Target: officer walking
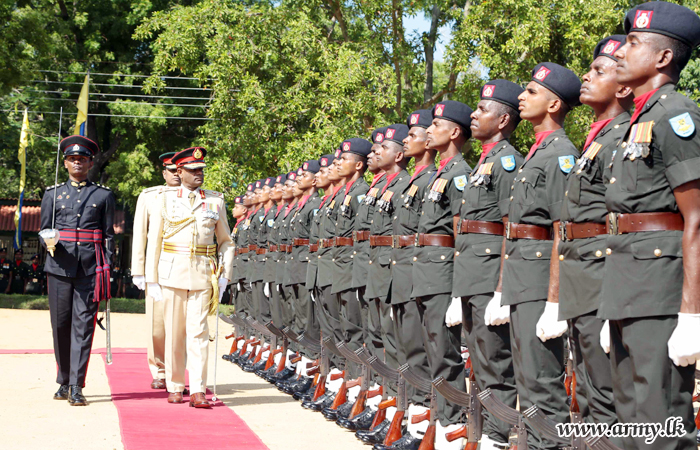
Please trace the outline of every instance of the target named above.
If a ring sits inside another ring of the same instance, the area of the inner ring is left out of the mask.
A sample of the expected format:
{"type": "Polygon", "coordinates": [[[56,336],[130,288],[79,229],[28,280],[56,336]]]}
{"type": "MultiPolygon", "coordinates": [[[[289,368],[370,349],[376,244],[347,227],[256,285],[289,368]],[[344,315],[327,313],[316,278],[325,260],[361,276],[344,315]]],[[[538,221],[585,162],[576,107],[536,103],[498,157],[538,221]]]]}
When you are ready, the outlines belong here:
{"type": "Polygon", "coordinates": [[[668,418],[681,417],[683,431],[679,436],[658,437],[651,445],[636,437],[633,448],[671,449],[696,449],[692,399],[695,365],[700,356],[700,251],[697,245],[700,239],[700,140],[697,127],[700,122],[700,111],[696,103],[675,91],[676,84],[695,47],[700,43],[700,17],[686,7],[664,2],[650,2],[633,7],[624,18],[626,41],[614,54],[617,59],[617,82],[631,88],[634,96],[635,109],[623,138],[616,146],[612,160],[611,177],[605,194],[608,212],[608,235],[599,317],[609,321],[613,391],[617,417],[623,423],[664,423],[668,418]]]}
{"type": "Polygon", "coordinates": [[[85,384],[99,301],[107,299],[110,291],[109,275],[113,250],[114,194],[107,188],[93,183],[86,177],[93,164],[92,159],[100,150],[96,143],[82,136],[70,136],[60,141],[59,148],[64,154],[64,165],[69,175],[68,181],[47,188],[42,200],[40,240],[49,252],[44,269],[48,276],[48,295],[54,342],[54,351],[58,368],[56,381],[60,386],[53,399],[64,400],[75,406],[88,405],[81,391],[85,384]]]}

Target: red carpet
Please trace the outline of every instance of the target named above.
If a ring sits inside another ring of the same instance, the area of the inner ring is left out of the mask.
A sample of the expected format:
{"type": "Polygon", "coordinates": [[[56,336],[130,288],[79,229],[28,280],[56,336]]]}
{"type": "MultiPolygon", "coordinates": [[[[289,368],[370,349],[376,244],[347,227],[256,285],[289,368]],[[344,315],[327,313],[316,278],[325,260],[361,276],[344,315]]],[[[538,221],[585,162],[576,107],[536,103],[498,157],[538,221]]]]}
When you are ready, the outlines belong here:
{"type": "MultiPolygon", "coordinates": [[[[146,361],[145,349],[113,349],[113,364],[106,367],[113,402],[117,408],[124,447],[128,450],[147,449],[152,450],[197,449],[195,448],[263,450],[267,448],[238,415],[218,400],[211,410],[197,410],[188,406],[186,395],[186,403],[175,405],[166,403],[167,393],[163,390],[153,390],[149,388],[151,377],[146,361]]],[[[93,351],[98,352],[105,356],[104,349],[93,351]]],[[[211,392],[207,396],[211,401],[211,392]]]]}

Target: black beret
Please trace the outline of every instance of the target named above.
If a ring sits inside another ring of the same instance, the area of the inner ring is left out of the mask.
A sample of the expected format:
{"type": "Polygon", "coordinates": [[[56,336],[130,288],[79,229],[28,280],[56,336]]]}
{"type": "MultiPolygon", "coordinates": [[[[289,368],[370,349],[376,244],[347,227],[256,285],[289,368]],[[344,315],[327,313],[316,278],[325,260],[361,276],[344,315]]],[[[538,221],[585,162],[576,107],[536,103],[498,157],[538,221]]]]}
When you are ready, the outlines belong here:
{"type": "Polygon", "coordinates": [[[287,174],[287,180],[290,181],[295,181],[297,177],[297,173],[296,171],[292,171],[287,174]]]}
{"type": "Polygon", "coordinates": [[[31,260],[36,259],[40,258],[39,257],[39,254],[33,254],[31,258],[31,260]]]}
{"type": "Polygon", "coordinates": [[[417,110],[410,114],[407,120],[407,125],[409,128],[415,126],[425,128],[427,129],[432,123],[433,116],[432,114],[432,110],[417,110]]]}
{"type": "Polygon", "coordinates": [[[248,184],[247,188],[247,192],[252,192],[254,188],[254,183],[249,183],[251,184],[248,184]]]}
{"type": "Polygon", "coordinates": [[[268,186],[270,187],[274,186],[275,182],[275,178],[273,177],[269,177],[264,180],[264,186],[268,186]]]}
{"type": "Polygon", "coordinates": [[[314,159],[315,160],[310,160],[303,163],[302,168],[303,171],[307,171],[313,173],[317,173],[320,169],[320,165],[319,161],[314,159]]]}
{"type": "Polygon", "coordinates": [[[618,48],[624,45],[626,41],[626,35],[612,35],[602,39],[596,46],[594,50],[594,60],[599,56],[603,56],[608,57],[617,62],[617,59],[614,55],[618,48]]]}
{"type": "Polygon", "coordinates": [[[254,189],[257,190],[262,188],[264,179],[259,179],[261,180],[257,180],[254,184],[254,189]]]}
{"type": "Polygon", "coordinates": [[[279,174],[275,179],[275,184],[283,184],[286,182],[287,178],[287,174],[279,174]]]}
{"type": "Polygon", "coordinates": [[[234,198],[234,203],[237,205],[242,203],[242,196],[238,196],[234,198]]]}
{"type": "Polygon", "coordinates": [[[193,148],[188,148],[177,153],[171,158],[172,163],[178,167],[183,167],[189,169],[197,169],[206,167],[206,163],[203,162],[207,152],[205,148],[201,147],[191,147],[193,148]]]}
{"type": "Polygon", "coordinates": [[[335,154],[326,154],[328,155],[324,155],[320,158],[319,159],[319,163],[320,167],[327,167],[331,165],[335,159],[336,159],[335,154]]]}
{"type": "Polygon", "coordinates": [[[371,135],[371,139],[373,144],[380,144],[378,143],[384,142],[383,141],[385,137],[385,132],[387,128],[388,127],[381,127],[374,130],[371,135]]]}
{"type": "Polygon", "coordinates": [[[460,125],[467,138],[471,137],[470,123],[471,125],[471,115],[473,111],[469,106],[463,103],[456,101],[447,100],[440,102],[433,107],[432,112],[433,118],[439,118],[448,120],[460,125]]]}
{"type": "Polygon", "coordinates": [[[93,141],[83,136],[73,135],[65,138],[60,142],[59,147],[65,156],[79,155],[92,158],[95,154],[99,152],[99,146],[93,141]]]}
{"type": "Polygon", "coordinates": [[[693,48],[700,44],[700,17],[687,7],[662,1],[655,1],[638,5],[627,12],[624,21],[624,30],[626,34],[634,31],[655,33],[665,35],[678,40],[693,48]]]}
{"type": "Polygon", "coordinates": [[[532,80],[545,87],[554,93],[561,99],[571,108],[581,105],[579,100],[581,83],[580,79],[573,71],[555,63],[549,62],[544,62],[537,65],[532,71],[532,80]]]}
{"type": "Polygon", "coordinates": [[[489,81],[482,87],[480,97],[483,100],[492,100],[504,104],[513,108],[517,111],[519,110],[519,102],[518,97],[523,93],[524,89],[519,85],[511,81],[500,79],[495,79],[489,81]]]}
{"type": "Polygon", "coordinates": [[[23,250],[24,249],[20,248],[15,250],[15,254],[23,254],[23,250]]]}
{"type": "Polygon", "coordinates": [[[344,141],[341,145],[341,149],[343,153],[349,152],[357,154],[361,156],[366,157],[370,154],[372,145],[369,141],[361,138],[351,138],[344,141]]]}
{"type": "Polygon", "coordinates": [[[385,140],[387,140],[403,145],[403,141],[408,135],[409,127],[403,124],[394,124],[387,127],[385,134],[385,140]]]}

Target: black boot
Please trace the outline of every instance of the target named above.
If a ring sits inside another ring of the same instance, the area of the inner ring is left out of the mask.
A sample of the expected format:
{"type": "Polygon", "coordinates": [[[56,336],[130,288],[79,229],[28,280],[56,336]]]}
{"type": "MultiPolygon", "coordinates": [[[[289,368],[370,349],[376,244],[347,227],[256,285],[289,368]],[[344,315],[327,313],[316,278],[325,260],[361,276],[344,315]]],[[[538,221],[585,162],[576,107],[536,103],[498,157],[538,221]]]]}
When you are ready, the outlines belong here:
{"type": "Polygon", "coordinates": [[[368,407],[366,407],[361,413],[351,419],[343,418],[339,417],[336,423],[339,426],[346,429],[354,431],[359,430],[368,430],[374,418],[376,411],[375,411],[368,407]]]}
{"type": "Polygon", "coordinates": [[[388,420],[384,420],[378,425],[374,428],[366,431],[362,430],[356,432],[355,435],[359,440],[366,444],[377,444],[383,442],[388,432],[391,423],[392,422],[388,420]]]}
{"type": "Polygon", "coordinates": [[[384,446],[383,444],[377,444],[373,446],[373,450],[418,450],[420,446],[422,439],[418,439],[413,437],[410,433],[406,432],[399,440],[395,441],[392,445],[388,446],[384,446]]]}
{"type": "Polygon", "coordinates": [[[288,380],[296,374],[296,367],[285,367],[282,371],[277,374],[271,376],[268,382],[275,384],[282,381],[288,380]]]}
{"type": "Polygon", "coordinates": [[[313,381],[306,391],[299,392],[295,392],[292,397],[296,400],[302,401],[303,402],[311,399],[313,396],[317,387],[313,385],[313,381]]]}
{"type": "Polygon", "coordinates": [[[69,386],[67,385],[61,385],[57,391],[54,395],[53,399],[56,400],[68,400],[69,398],[69,386]]]}
{"type": "Polygon", "coordinates": [[[75,385],[70,385],[70,391],[68,401],[72,406],[85,406],[88,404],[85,398],[82,393],[82,387],[75,385]]]}
{"type": "Polygon", "coordinates": [[[289,395],[292,395],[297,392],[305,392],[310,387],[313,382],[313,379],[308,377],[302,377],[301,379],[295,382],[284,385],[278,386],[279,390],[289,395]]]}
{"type": "Polygon", "coordinates": [[[332,392],[328,392],[315,401],[311,401],[302,403],[302,407],[318,412],[322,410],[331,406],[335,398],[336,394],[332,392]]]}

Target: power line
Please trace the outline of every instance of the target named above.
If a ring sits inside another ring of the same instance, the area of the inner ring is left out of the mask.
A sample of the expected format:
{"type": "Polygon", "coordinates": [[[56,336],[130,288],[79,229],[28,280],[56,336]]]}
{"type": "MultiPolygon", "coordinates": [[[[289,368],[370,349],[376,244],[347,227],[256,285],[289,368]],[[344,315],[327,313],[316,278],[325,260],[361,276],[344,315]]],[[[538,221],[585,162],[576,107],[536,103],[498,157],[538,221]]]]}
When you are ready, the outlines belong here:
{"type": "MultiPolygon", "coordinates": [[[[144,104],[156,106],[166,106],[185,107],[208,108],[210,107],[206,105],[183,104],[165,103],[140,102],[136,103],[120,102],[116,101],[96,100],[90,100],[90,102],[95,103],[115,104],[138,105],[142,105],[144,104]]],[[[40,100],[67,101],[75,102],[79,99],[60,98],[46,97],[34,97],[30,99],[40,100]]]]}
{"type": "MultiPolygon", "coordinates": [[[[167,87],[158,87],[157,89],[184,90],[207,91],[211,91],[214,89],[208,88],[179,87],[165,86],[167,87]]],[[[108,84],[102,83],[90,83],[90,85],[97,86],[114,87],[137,88],[142,89],[144,86],[136,85],[108,84]]],[[[70,85],[83,85],[83,82],[66,82],[62,81],[40,80],[32,80],[29,82],[38,83],[65,84],[70,85]]]]}
{"type": "MultiPolygon", "coordinates": [[[[129,74],[107,73],[89,72],[91,76],[93,75],[100,76],[112,76],[129,77],[148,78],[152,77],[149,75],[129,74]]],[[[39,70],[39,72],[46,73],[73,74],[86,75],[88,72],[58,71],[56,70],[39,70]]],[[[157,76],[158,78],[165,79],[193,80],[200,80],[199,78],[191,77],[160,76],[157,76]]]]}
{"type": "MultiPolygon", "coordinates": [[[[211,99],[208,97],[185,97],[163,96],[150,95],[134,94],[115,94],[109,93],[89,92],[90,97],[91,96],[123,97],[128,98],[132,97],[137,98],[155,98],[174,99],[197,100],[203,100],[208,101],[211,99]]],[[[41,90],[35,89],[20,88],[19,90],[30,90],[30,92],[47,93],[77,95],[81,92],[65,91],[41,90]]]]}
{"type": "MultiPolygon", "coordinates": [[[[143,118],[152,119],[185,120],[200,120],[211,121],[218,120],[213,118],[195,117],[176,117],[148,116],[126,115],[100,114],[89,114],[89,116],[115,117],[126,118],[143,118]]],[[[59,112],[52,112],[32,111],[28,111],[28,113],[37,114],[62,114],[59,112]]],[[[69,113],[63,112],[63,115],[77,115],[77,113],[69,113]]],[[[6,112],[10,112],[15,111],[11,109],[7,109],[1,111],[6,112]]],[[[17,120],[22,120],[19,116],[17,120]]]]}

